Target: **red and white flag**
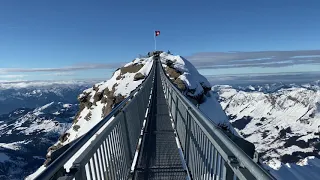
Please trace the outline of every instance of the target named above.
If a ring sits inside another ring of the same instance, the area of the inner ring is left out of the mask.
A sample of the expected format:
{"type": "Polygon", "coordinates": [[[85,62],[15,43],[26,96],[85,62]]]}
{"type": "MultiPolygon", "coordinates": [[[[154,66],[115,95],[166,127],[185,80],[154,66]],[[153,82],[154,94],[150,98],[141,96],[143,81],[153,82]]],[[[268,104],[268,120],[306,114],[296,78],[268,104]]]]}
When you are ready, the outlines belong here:
{"type": "Polygon", "coordinates": [[[155,31],[155,36],[159,36],[160,35],[160,31],[155,31]]]}

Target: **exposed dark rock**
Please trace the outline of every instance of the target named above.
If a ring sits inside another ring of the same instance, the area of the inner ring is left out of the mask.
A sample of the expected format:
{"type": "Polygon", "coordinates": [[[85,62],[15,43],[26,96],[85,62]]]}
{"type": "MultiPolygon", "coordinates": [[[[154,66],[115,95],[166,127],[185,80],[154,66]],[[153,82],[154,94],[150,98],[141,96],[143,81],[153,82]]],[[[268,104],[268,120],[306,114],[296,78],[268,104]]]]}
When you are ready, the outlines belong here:
{"type": "Polygon", "coordinates": [[[58,143],[57,145],[52,145],[54,146],[49,147],[48,151],[54,151],[62,147],[62,144],[58,143]]]}
{"type": "Polygon", "coordinates": [[[120,103],[125,99],[125,97],[119,94],[118,95],[114,97],[114,102],[113,103],[114,107],[118,105],[120,103]]]}
{"type": "Polygon", "coordinates": [[[244,137],[242,138],[246,138],[252,135],[253,134],[240,134],[244,137]]]}
{"type": "Polygon", "coordinates": [[[74,125],[73,128],[74,131],[79,131],[77,130],[81,127],[78,125],[74,125]]]}
{"type": "Polygon", "coordinates": [[[228,115],[229,120],[233,120],[237,118],[237,116],[235,115],[229,114],[231,115],[228,115]]]}
{"type": "Polygon", "coordinates": [[[81,111],[86,107],[84,105],[80,103],[79,108],[80,106],[79,110],[75,116],[73,120],[72,124],[76,124],[78,121],[80,117],[81,111]]]}
{"type": "Polygon", "coordinates": [[[92,106],[92,102],[90,102],[91,96],[89,96],[89,93],[86,93],[85,95],[80,98],[78,98],[79,102],[80,102],[80,106],[79,111],[82,111],[85,107],[90,108],[92,106]]]}
{"type": "Polygon", "coordinates": [[[211,91],[211,87],[209,87],[205,86],[202,82],[201,85],[204,90],[205,95],[207,92],[211,91]]]}
{"type": "Polygon", "coordinates": [[[175,81],[182,73],[168,66],[165,68],[166,73],[170,76],[169,77],[174,79],[175,81]]]}
{"type": "Polygon", "coordinates": [[[273,106],[276,104],[276,97],[275,97],[270,94],[267,96],[266,96],[269,101],[270,101],[273,106]]]}
{"type": "Polygon", "coordinates": [[[170,60],[166,60],[166,64],[168,67],[172,67],[173,63],[174,62],[170,60]]]}
{"type": "Polygon", "coordinates": [[[186,86],[183,81],[179,78],[178,78],[173,82],[176,86],[177,84],[177,88],[182,91],[185,91],[186,90],[186,86]]]}
{"type": "Polygon", "coordinates": [[[298,140],[298,141],[296,140],[302,136],[294,136],[292,137],[291,137],[287,140],[286,141],[284,145],[285,148],[286,146],[286,148],[291,146],[294,145],[295,145],[301,148],[307,148],[309,147],[309,143],[306,142],[302,140],[298,140]]]}
{"type": "Polygon", "coordinates": [[[99,90],[98,86],[94,85],[93,88],[94,91],[98,91],[99,90]]]}
{"type": "Polygon", "coordinates": [[[284,138],[285,137],[287,133],[291,133],[292,132],[290,127],[288,127],[288,128],[280,130],[279,135],[280,138],[284,138]]]}
{"type": "Polygon", "coordinates": [[[63,143],[64,142],[65,142],[70,135],[69,133],[65,133],[63,134],[59,137],[59,141],[63,143]]]}
{"type": "Polygon", "coordinates": [[[128,65],[130,66],[120,68],[121,71],[121,75],[128,73],[135,73],[139,71],[143,66],[142,64],[131,64],[133,65],[128,65]]]}
{"type": "Polygon", "coordinates": [[[50,165],[50,163],[57,159],[60,155],[64,153],[71,145],[73,143],[68,144],[64,146],[63,147],[60,143],[55,146],[52,146],[51,150],[50,147],[49,150],[51,151],[51,155],[49,157],[47,154],[46,159],[46,161],[44,163],[45,168],[46,166],[50,165]]]}
{"type": "Polygon", "coordinates": [[[309,115],[310,118],[314,118],[316,113],[315,111],[313,112],[309,115]]]}
{"type": "Polygon", "coordinates": [[[104,95],[103,96],[101,100],[101,103],[104,104],[107,102],[108,96],[104,95]]]}
{"type": "Polygon", "coordinates": [[[122,76],[121,75],[120,73],[116,78],[116,80],[120,80],[122,76]]]}
{"type": "Polygon", "coordinates": [[[145,78],[145,74],[144,76],[143,74],[139,72],[140,73],[136,73],[134,77],[134,81],[140,80],[145,78]]]}
{"type": "Polygon", "coordinates": [[[92,113],[90,111],[85,117],[84,119],[88,121],[91,119],[92,113]]]}
{"type": "Polygon", "coordinates": [[[106,99],[106,104],[103,108],[102,111],[102,115],[103,119],[105,117],[112,111],[113,107],[117,106],[120,103],[125,99],[125,97],[119,94],[120,95],[115,96],[111,96],[106,99]]]}
{"type": "Polygon", "coordinates": [[[263,117],[259,120],[262,122],[268,119],[264,117],[263,117]]]}
{"type": "Polygon", "coordinates": [[[319,151],[320,151],[320,142],[316,142],[314,145],[315,148],[319,151]]]}
{"type": "Polygon", "coordinates": [[[104,91],[103,93],[103,91],[101,92],[96,92],[93,98],[94,100],[93,104],[97,105],[96,104],[96,102],[100,101],[102,99],[104,91]]]}
{"type": "Polygon", "coordinates": [[[104,118],[111,112],[112,108],[113,107],[108,104],[102,108],[102,117],[104,118]]]}
{"type": "Polygon", "coordinates": [[[246,116],[242,117],[242,118],[231,123],[233,127],[234,127],[240,130],[244,129],[248,123],[250,123],[253,118],[249,116],[246,116]]]}
{"type": "Polygon", "coordinates": [[[271,132],[269,130],[265,130],[262,134],[262,138],[264,139],[269,135],[267,133],[271,132]]]}
{"type": "Polygon", "coordinates": [[[281,162],[284,163],[295,163],[299,162],[299,160],[303,159],[309,156],[315,156],[316,158],[320,158],[320,154],[319,156],[318,151],[308,152],[303,152],[297,151],[290,154],[286,154],[281,157],[281,162]]]}
{"type": "Polygon", "coordinates": [[[264,125],[261,123],[257,123],[254,125],[259,126],[264,125]]]}

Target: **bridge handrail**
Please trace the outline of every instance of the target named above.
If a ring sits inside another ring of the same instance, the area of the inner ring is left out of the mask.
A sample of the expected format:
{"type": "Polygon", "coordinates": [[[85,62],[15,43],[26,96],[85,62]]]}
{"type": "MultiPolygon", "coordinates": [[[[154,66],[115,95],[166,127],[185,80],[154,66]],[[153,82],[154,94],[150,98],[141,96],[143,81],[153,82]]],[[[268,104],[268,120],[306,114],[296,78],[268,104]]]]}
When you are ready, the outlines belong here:
{"type": "MultiPolygon", "coordinates": [[[[82,136],[77,140],[62,154],[56,159],[43,171],[36,177],[33,179],[37,180],[62,179],[73,179],[76,172],[72,172],[78,164],[76,163],[72,163],[75,165],[70,168],[71,176],[66,173],[64,169],[64,166],[93,136],[97,134],[100,129],[112,118],[115,117],[132,102],[133,97],[140,95],[142,90],[147,91],[146,93],[152,89],[153,77],[155,70],[155,63],[154,61],[152,68],[142,84],[140,84],[135,90],[130,93],[131,94],[115,107],[113,108],[111,112],[90,130],[86,134],[82,136]]],[[[115,122],[111,122],[98,136],[109,130],[108,127],[114,127],[115,122]]],[[[132,160],[135,150],[134,148],[130,153],[130,159],[132,160]]],[[[146,94],[143,100],[148,100],[150,94],[146,94]]],[[[82,153],[75,161],[79,161],[80,156],[84,156],[82,153]]],[[[80,179],[83,179],[87,177],[80,176],[80,179]]],[[[136,146],[136,144],[132,144],[132,148],[136,146]]],[[[92,142],[97,140],[99,138],[95,138],[92,142]]],[[[145,107],[148,104],[143,103],[145,107]]],[[[145,111],[142,112],[143,109],[140,110],[143,114],[145,111]]],[[[142,123],[141,119],[139,124],[143,124],[142,123]]],[[[140,131],[141,127],[139,127],[139,135],[140,131]]],[[[92,143],[89,147],[93,147],[92,143]]],[[[80,169],[76,169],[77,172],[80,169]]]]}
{"type": "Polygon", "coordinates": [[[183,95],[171,81],[159,61],[161,69],[161,77],[166,97],[169,107],[177,132],[184,154],[185,159],[191,175],[195,179],[202,178],[206,179],[212,176],[212,175],[222,177],[222,179],[233,179],[235,175],[238,179],[253,179],[270,180],[275,178],[267,172],[260,166],[256,163],[240,148],[218,127],[211,122],[188,98],[183,95]],[[194,144],[190,144],[193,139],[199,140],[198,146],[206,146],[204,147],[198,147],[194,144]],[[201,159],[207,162],[194,162],[201,159]],[[216,162],[220,160],[220,164],[216,162]],[[197,132],[192,134],[192,131],[197,132]],[[195,152],[197,150],[200,152],[195,152]],[[196,165],[197,167],[192,167],[196,165]]]}

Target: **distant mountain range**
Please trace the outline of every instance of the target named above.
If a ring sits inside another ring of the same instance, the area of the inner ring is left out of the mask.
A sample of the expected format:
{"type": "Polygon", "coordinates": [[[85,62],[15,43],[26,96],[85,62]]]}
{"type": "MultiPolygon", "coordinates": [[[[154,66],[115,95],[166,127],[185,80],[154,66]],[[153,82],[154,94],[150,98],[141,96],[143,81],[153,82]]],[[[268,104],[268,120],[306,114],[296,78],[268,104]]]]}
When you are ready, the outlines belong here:
{"type": "Polygon", "coordinates": [[[260,154],[263,162],[269,166],[272,173],[279,179],[317,179],[320,173],[314,170],[315,167],[320,168],[320,139],[320,84],[318,80],[312,83],[296,84],[288,84],[278,83],[258,85],[251,85],[243,86],[235,85],[231,86],[227,85],[217,85],[211,89],[219,94],[218,100],[229,117],[232,124],[243,138],[255,144],[257,150],[260,154]]]}
{"type": "MultiPolygon", "coordinates": [[[[230,119],[231,123],[242,137],[255,144],[257,150],[266,166],[277,179],[306,179],[316,179],[320,174],[317,170],[320,166],[319,152],[320,152],[319,134],[320,126],[320,81],[315,81],[311,83],[260,83],[224,85],[213,86],[212,90],[218,94],[217,98],[230,119]]],[[[0,106],[2,110],[0,117],[0,179],[22,179],[36,170],[45,160],[47,149],[56,142],[60,135],[70,128],[75,115],[79,110],[77,96],[94,83],[87,82],[53,82],[38,82],[34,83],[9,83],[0,85],[0,106]]]]}
{"type": "Polygon", "coordinates": [[[79,108],[77,97],[83,90],[92,85],[90,82],[48,82],[25,82],[23,83],[9,83],[0,85],[0,136],[0,179],[22,179],[36,170],[45,160],[47,150],[51,145],[55,143],[62,133],[69,129],[76,113],[78,112],[79,108]]]}
{"type": "Polygon", "coordinates": [[[53,81],[46,82],[38,81],[32,81],[28,82],[16,82],[0,83],[0,114],[8,113],[18,108],[35,108],[51,102],[53,101],[58,102],[78,103],[77,100],[77,96],[85,89],[92,86],[94,82],[90,81],[61,81],[57,82],[53,81]]]}

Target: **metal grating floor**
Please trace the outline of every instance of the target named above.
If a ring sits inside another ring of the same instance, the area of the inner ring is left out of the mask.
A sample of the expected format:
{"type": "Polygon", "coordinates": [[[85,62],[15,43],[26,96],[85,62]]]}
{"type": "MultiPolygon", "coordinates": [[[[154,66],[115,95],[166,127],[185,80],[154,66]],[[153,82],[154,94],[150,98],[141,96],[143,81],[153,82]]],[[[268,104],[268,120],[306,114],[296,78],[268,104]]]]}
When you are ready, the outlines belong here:
{"type": "Polygon", "coordinates": [[[172,127],[167,104],[164,95],[161,82],[160,77],[159,69],[157,68],[156,76],[155,81],[155,90],[151,110],[146,129],[144,133],[144,141],[142,144],[142,149],[141,149],[136,170],[134,174],[134,179],[139,180],[145,180],[149,179],[154,180],[185,180],[187,177],[186,171],[183,169],[182,162],[180,157],[178,148],[176,143],[174,131],[172,127]]]}

